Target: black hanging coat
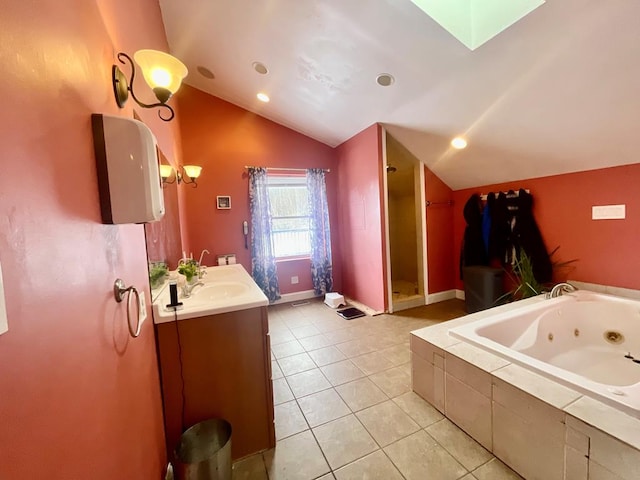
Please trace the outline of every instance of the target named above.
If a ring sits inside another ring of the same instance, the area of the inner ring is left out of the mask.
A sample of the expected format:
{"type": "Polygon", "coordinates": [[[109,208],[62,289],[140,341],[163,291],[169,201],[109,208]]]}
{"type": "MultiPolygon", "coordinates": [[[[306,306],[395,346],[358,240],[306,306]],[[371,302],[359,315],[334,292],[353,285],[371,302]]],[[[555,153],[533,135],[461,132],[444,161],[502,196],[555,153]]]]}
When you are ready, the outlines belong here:
{"type": "Polygon", "coordinates": [[[473,194],[466,203],[463,210],[463,214],[467,225],[465,229],[461,251],[460,262],[460,277],[462,280],[462,270],[464,266],[483,265],[488,265],[488,259],[484,245],[482,227],[482,203],[479,194],[473,194]]]}
{"type": "Polygon", "coordinates": [[[533,202],[533,197],[523,189],[520,189],[516,202],[518,206],[515,225],[512,234],[512,238],[517,250],[519,256],[522,249],[531,259],[534,278],[540,283],[549,283],[552,279],[552,265],[541,234],[533,216],[532,208],[533,202]]]}

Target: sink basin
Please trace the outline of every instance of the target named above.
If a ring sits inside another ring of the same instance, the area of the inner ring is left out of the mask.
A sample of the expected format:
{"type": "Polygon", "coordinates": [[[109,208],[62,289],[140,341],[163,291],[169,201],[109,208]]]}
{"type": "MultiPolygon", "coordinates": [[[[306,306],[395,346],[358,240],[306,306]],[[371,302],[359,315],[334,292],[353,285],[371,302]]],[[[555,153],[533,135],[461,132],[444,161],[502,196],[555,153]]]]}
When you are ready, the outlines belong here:
{"type": "Polygon", "coordinates": [[[195,288],[190,298],[186,299],[188,301],[192,301],[200,303],[214,303],[218,301],[235,298],[247,293],[250,289],[249,285],[239,282],[216,282],[195,288]]]}

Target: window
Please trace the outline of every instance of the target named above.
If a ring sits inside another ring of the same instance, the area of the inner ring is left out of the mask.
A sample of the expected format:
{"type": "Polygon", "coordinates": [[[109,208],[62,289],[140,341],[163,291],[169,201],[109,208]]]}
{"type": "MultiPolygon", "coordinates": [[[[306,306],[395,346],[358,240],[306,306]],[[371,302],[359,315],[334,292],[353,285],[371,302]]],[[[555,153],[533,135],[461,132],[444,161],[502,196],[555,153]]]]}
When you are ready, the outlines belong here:
{"type": "Polygon", "coordinates": [[[296,256],[307,256],[311,253],[310,232],[310,221],[307,184],[304,176],[274,176],[268,177],[268,192],[271,209],[272,225],[272,238],[274,253],[276,258],[296,256]]]}

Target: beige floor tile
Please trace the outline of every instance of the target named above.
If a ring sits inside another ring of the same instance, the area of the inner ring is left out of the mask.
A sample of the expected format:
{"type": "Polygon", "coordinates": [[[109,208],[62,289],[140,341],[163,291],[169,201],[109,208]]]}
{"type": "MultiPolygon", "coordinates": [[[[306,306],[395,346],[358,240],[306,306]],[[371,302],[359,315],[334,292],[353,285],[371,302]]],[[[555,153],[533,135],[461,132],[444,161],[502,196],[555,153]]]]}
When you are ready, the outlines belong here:
{"type": "Polygon", "coordinates": [[[311,321],[307,318],[299,315],[294,318],[284,318],[284,321],[288,328],[292,330],[298,328],[311,325],[311,321]]]}
{"type": "Polygon", "coordinates": [[[324,335],[320,334],[300,339],[299,341],[303,348],[308,352],[320,349],[332,345],[332,344],[324,335]]]}
{"type": "Polygon", "coordinates": [[[284,375],[281,370],[276,360],[272,360],[271,362],[272,370],[272,380],[278,379],[283,377],[284,375]]]}
{"type": "Polygon", "coordinates": [[[337,480],[360,480],[364,479],[371,480],[403,480],[402,476],[382,450],[377,451],[339,469],[335,473],[337,480]]]}
{"type": "Polygon", "coordinates": [[[322,333],[313,325],[309,324],[304,326],[291,329],[291,333],[295,336],[295,338],[299,340],[305,338],[315,336],[322,333]]]}
{"type": "Polygon", "coordinates": [[[315,364],[311,358],[307,353],[302,353],[282,358],[277,361],[284,376],[288,376],[308,370],[316,368],[315,364]]]}
{"type": "Polygon", "coordinates": [[[323,348],[319,349],[308,352],[309,355],[319,367],[338,362],[346,359],[343,353],[333,346],[323,348]]]}
{"type": "Polygon", "coordinates": [[[332,469],[334,470],[368,454],[379,448],[374,440],[356,418],[353,414],[320,426],[313,429],[314,434],[332,469]]]}
{"type": "Polygon", "coordinates": [[[293,341],[296,339],[289,329],[285,326],[284,329],[270,330],[270,342],[272,346],[293,341]]]}
{"type": "Polygon", "coordinates": [[[293,393],[289,387],[285,378],[281,378],[272,381],[273,386],[274,406],[294,399],[293,393]]]}
{"type": "Polygon", "coordinates": [[[275,448],[264,452],[264,460],[270,480],[312,480],[331,471],[314,437],[310,431],[305,431],[278,442],[275,448]]]}
{"type": "Polygon", "coordinates": [[[387,400],[388,398],[384,392],[377,387],[372,381],[367,378],[362,378],[336,387],[336,390],[347,404],[351,410],[355,412],[387,400]]]}
{"type": "Polygon", "coordinates": [[[422,480],[426,479],[449,480],[458,479],[467,473],[463,466],[456,461],[451,455],[423,430],[419,431],[384,448],[385,452],[407,480],[422,480]]]}
{"type": "Polygon", "coordinates": [[[352,333],[350,328],[343,328],[345,327],[339,329],[322,333],[334,344],[337,344],[352,341],[355,339],[355,335],[352,333]]]}
{"type": "Polygon", "coordinates": [[[331,385],[319,369],[313,369],[287,377],[286,379],[295,397],[298,398],[324,390],[330,388],[331,385]]]}
{"type": "Polygon", "coordinates": [[[333,386],[337,386],[365,376],[364,373],[349,360],[346,360],[321,367],[320,369],[333,386]]]}
{"type": "Polygon", "coordinates": [[[396,366],[394,363],[377,351],[351,358],[351,361],[367,375],[369,375],[396,366]]]}
{"type": "Polygon", "coordinates": [[[488,462],[472,472],[474,476],[477,480],[522,480],[522,477],[512,470],[499,460],[497,458],[493,458],[488,462]]]}
{"type": "Polygon", "coordinates": [[[331,473],[324,475],[321,477],[316,480],[335,480],[335,476],[331,473]]]}
{"type": "Polygon", "coordinates": [[[344,329],[348,327],[345,320],[340,318],[333,312],[332,318],[325,318],[319,319],[312,321],[313,325],[320,331],[324,333],[328,332],[332,332],[344,329]]]}
{"type": "Polygon", "coordinates": [[[477,480],[477,478],[470,473],[459,479],[462,480],[477,480]]]}
{"type": "Polygon", "coordinates": [[[411,390],[411,375],[403,365],[401,365],[369,376],[369,378],[385,392],[391,398],[401,395],[411,390]]]}
{"type": "Polygon", "coordinates": [[[418,395],[413,392],[408,392],[393,399],[393,401],[419,425],[423,428],[428,426],[443,419],[445,417],[430,404],[418,395]]]}
{"type": "Polygon", "coordinates": [[[426,431],[458,461],[468,470],[471,471],[490,460],[494,456],[455,425],[447,419],[444,419],[427,427],[426,431]]]}
{"type": "Polygon", "coordinates": [[[308,429],[308,425],[296,401],[292,400],[275,406],[274,410],[275,416],[275,427],[276,439],[277,441],[308,429]]]}
{"type": "Polygon", "coordinates": [[[351,411],[334,389],[328,389],[300,398],[298,401],[303,414],[310,426],[314,427],[347,415],[351,413],[351,411]]]}
{"type": "Polygon", "coordinates": [[[289,356],[301,353],[304,353],[304,349],[300,343],[296,340],[292,341],[275,345],[271,344],[271,349],[276,359],[280,359],[289,356]]]}
{"type": "Polygon", "coordinates": [[[232,480],[268,480],[266,469],[263,458],[261,454],[257,454],[234,463],[232,470],[232,480]]]}
{"type": "MultiPolygon", "coordinates": [[[[410,362],[410,351],[409,346],[403,343],[403,344],[398,345],[380,350],[380,353],[393,363],[394,365],[398,365],[410,362]]],[[[408,334],[407,339],[408,341],[408,334]]]]}
{"type": "Polygon", "coordinates": [[[419,425],[415,422],[392,401],[389,400],[361,411],[356,414],[357,417],[381,447],[386,446],[419,430],[419,425]]]}
{"type": "Polygon", "coordinates": [[[364,339],[358,338],[358,339],[349,341],[342,343],[337,344],[337,348],[342,352],[349,358],[362,355],[371,352],[375,350],[375,346],[371,345],[364,339]]]}

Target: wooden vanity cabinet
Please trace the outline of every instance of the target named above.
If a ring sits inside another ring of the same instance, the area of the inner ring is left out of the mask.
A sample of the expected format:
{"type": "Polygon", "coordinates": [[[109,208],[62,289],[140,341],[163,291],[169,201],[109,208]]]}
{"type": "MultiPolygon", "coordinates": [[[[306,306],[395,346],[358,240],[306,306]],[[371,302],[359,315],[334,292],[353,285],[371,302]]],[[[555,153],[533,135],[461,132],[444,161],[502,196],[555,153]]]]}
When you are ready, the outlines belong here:
{"type": "Polygon", "coordinates": [[[274,413],[271,373],[270,347],[266,306],[246,310],[156,324],[164,408],[167,449],[171,459],[176,445],[183,430],[203,420],[211,418],[223,418],[232,425],[232,456],[234,460],[275,446],[274,413]],[[185,401],[183,413],[182,396],[183,388],[185,401]]]}

